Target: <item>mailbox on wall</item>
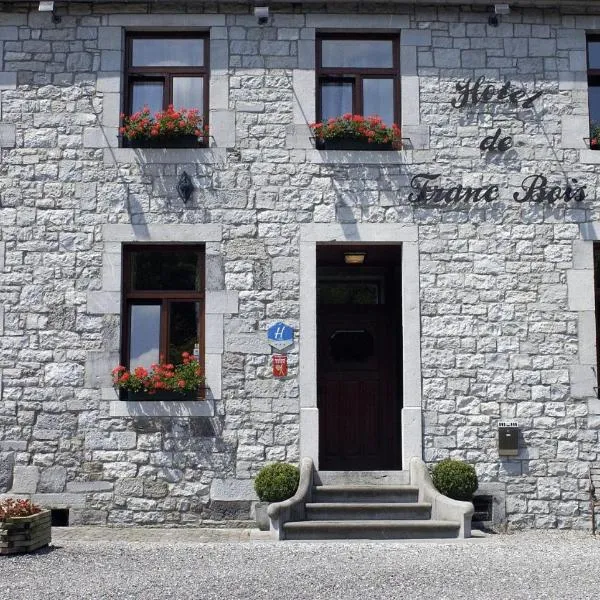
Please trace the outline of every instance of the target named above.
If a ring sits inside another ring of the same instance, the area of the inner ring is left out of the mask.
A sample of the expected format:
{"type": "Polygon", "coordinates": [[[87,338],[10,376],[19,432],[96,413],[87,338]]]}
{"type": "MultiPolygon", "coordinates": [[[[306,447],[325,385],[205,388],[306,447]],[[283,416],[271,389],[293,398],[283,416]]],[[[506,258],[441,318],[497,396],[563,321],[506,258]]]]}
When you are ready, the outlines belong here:
{"type": "Polygon", "coordinates": [[[504,456],[517,456],[519,452],[519,432],[518,423],[514,421],[509,422],[501,421],[498,425],[498,447],[499,455],[504,456]]]}

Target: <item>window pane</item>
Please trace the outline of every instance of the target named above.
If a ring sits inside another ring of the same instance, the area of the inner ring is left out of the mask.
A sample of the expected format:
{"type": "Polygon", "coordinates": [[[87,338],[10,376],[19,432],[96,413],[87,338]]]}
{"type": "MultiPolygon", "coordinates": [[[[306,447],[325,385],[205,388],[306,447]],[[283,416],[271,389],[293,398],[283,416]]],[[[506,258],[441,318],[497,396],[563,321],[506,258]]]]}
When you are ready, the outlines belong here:
{"type": "Polygon", "coordinates": [[[394,121],[394,81],[391,79],[363,79],[363,92],[364,96],[363,103],[365,116],[377,115],[381,117],[387,126],[391,126],[394,121]]]}
{"type": "Polygon", "coordinates": [[[132,66],[204,66],[204,39],[178,38],[163,39],[132,39],[132,66]]]}
{"type": "Polygon", "coordinates": [[[159,251],[154,252],[148,251],[131,252],[131,289],[139,291],[162,290],[201,291],[202,277],[199,267],[199,253],[195,251],[188,251],[182,250],[177,252],[159,251]]]}
{"type": "Polygon", "coordinates": [[[390,40],[322,40],[322,67],[377,68],[393,68],[393,42],[390,40]]]}
{"type": "Polygon", "coordinates": [[[588,56],[589,68],[594,69],[600,69],[600,41],[588,41],[588,56]]]}
{"type": "Polygon", "coordinates": [[[336,304],[357,304],[361,305],[370,304],[377,304],[381,303],[378,284],[365,282],[319,282],[317,290],[317,303],[325,305],[336,304]]]}
{"type": "Polygon", "coordinates": [[[203,110],[203,78],[199,77],[173,77],[173,104],[175,108],[195,108],[202,112],[203,110]]]}
{"type": "Polygon", "coordinates": [[[140,110],[146,105],[149,107],[152,112],[156,112],[162,110],[163,106],[163,86],[162,82],[135,82],[132,86],[132,104],[131,111],[134,113],[140,110]]]}
{"type": "Polygon", "coordinates": [[[347,113],[353,112],[353,86],[352,82],[334,81],[329,81],[321,83],[321,119],[325,120],[329,118],[335,118],[347,113]]]}
{"type": "Polygon", "coordinates": [[[129,365],[131,369],[141,365],[148,368],[154,363],[158,363],[159,357],[160,321],[160,305],[130,305],[130,342],[129,365]]]}
{"type": "Polygon", "coordinates": [[[374,355],[374,339],[371,333],[365,330],[337,330],[330,338],[329,343],[330,355],[335,362],[365,362],[374,355]]]}
{"type": "MultiPolygon", "coordinates": [[[[596,125],[600,125],[600,85],[590,85],[588,89],[588,98],[589,106],[590,122],[592,126],[596,125]]],[[[598,83],[600,84],[600,80],[598,83]]]]}
{"type": "Polygon", "coordinates": [[[200,315],[200,303],[196,302],[171,302],[169,305],[169,347],[168,358],[169,362],[176,364],[181,362],[181,353],[186,352],[193,354],[199,338],[198,326],[200,315]]]}

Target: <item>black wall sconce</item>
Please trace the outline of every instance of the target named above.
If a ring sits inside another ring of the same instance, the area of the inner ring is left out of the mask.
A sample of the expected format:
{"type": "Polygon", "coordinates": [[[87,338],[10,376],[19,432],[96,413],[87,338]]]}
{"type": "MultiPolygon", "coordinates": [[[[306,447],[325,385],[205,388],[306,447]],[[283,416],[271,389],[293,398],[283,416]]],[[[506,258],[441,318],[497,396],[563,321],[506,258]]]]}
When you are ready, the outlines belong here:
{"type": "Polygon", "coordinates": [[[186,204],[190,199],[194,190],[194,186],[192,181],[190,177],[185,170],[180,175],[177,185],[177,190],[180,197],[186,204]]]}

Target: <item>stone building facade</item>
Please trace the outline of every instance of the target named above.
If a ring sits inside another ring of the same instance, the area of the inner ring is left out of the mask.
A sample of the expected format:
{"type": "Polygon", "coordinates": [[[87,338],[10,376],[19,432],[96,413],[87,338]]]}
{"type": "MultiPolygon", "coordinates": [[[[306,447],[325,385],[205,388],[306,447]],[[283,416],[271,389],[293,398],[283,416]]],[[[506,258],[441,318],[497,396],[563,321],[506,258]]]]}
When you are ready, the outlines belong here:
{"type": "Polygon", "coordinates": [[[254,497],[251,480],[264,464],[312,456],[318,464],[328,440],[320,418],[321,331],[318,327],[317,282],[330,268],[328,250],[364,249],[369,257],[385,247],[395,274],[393,390],[397,470],[416,454],[431,463],[452,456],[475,464],[483,492],[493,496],[501,519],[516,527],[584,527],[587,521],[587,465],[598,458],[600,414],[597,386],[593,247],[600,234],[600,212],[597,194],[600,154],[589,146],[587,36],[600,30],[600,11],[590,2],[517,2],[494,23],[487,2],[452,6],[433,0],[429,3],[325,4],[276,4],[261,25],[248,4],[55,2],[59,23],[30,3],[2,3],[0,15],[0,349],[0,493],[27,495],[52,508],[69,508],[71,523],[118,524],[185,524],[249,518],[254,497]],[[123,254],[128,244],[201,244],[206,260],[202,356],[208,387],[204,401],[125,402],[112,388],[110,370],[122,361],[123,254]],[[211,137],[209,147],[142,149],[123,147],[117,131],[124,100],[125,39],[132,32],[177,32],[201,31],[209,41],[208,112],[211,137]],[[316,40],[320,34],[345,33],[359,38],[366,33],[397,36],[400,68],[398,100],[404,148],[394,151],[333,151],[317,149],[308,125],[317,118],[316,40]],[[266,330],[277,321],[292,325],[296,343],[286,349],[288,376],[274,378],[266,330]],[[498,422],[517,421],[520,447],[517,456],[498,455],[498,422]],[[195,191],[187,203],[178,196],[177,183],[183,170],[191,176],[195,191]]]}

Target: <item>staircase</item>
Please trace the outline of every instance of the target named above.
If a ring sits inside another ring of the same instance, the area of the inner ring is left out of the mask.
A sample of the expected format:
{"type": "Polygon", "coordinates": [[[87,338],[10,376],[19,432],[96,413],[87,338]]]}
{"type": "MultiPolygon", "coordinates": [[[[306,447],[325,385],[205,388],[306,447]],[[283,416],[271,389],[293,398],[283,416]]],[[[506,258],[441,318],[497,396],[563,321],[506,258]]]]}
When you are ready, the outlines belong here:
{"type": "MultiPolygon", "coordinates": [[[[431,520],[431,503],[418,502],[419,488],[406,484],[383,484],[375,480],[371,483],[364,483],[369,480],[364,473],[352,478],[352,473],[320,472],[314,478],[322,484],[313,486],[310,501],[305,504],[306,520],[288,522],[284,524],[285,539],[296,540],[341,539],[374,539],[378,540],[395,539],[457,538],[460,527],[458,522],[431,520]],[[336,482],[323,485],[322,482],[336,482]],[[361,483],[355,484],[356,479],[361,483]]],[[[406,472],[393,473],[395,479],[409,479],[406,472]]]]}
{"type": "MultiPolygon", "coordinates": [[[[315,472],[304,478],[304,489],[291,499],[268,511],[271,518],[272,531],[280,539],[297,540],[358,539],[387,540],[410,539],[432,539],[468,537],[470,533],[470,516],[473,510],[470,504],[447,499],[433,488],[424,464],[420,461],[411,465],[411,471],[379,472],[315,472]]],[[[310,472],[307,464],[305,473],[310,472]]]]}

